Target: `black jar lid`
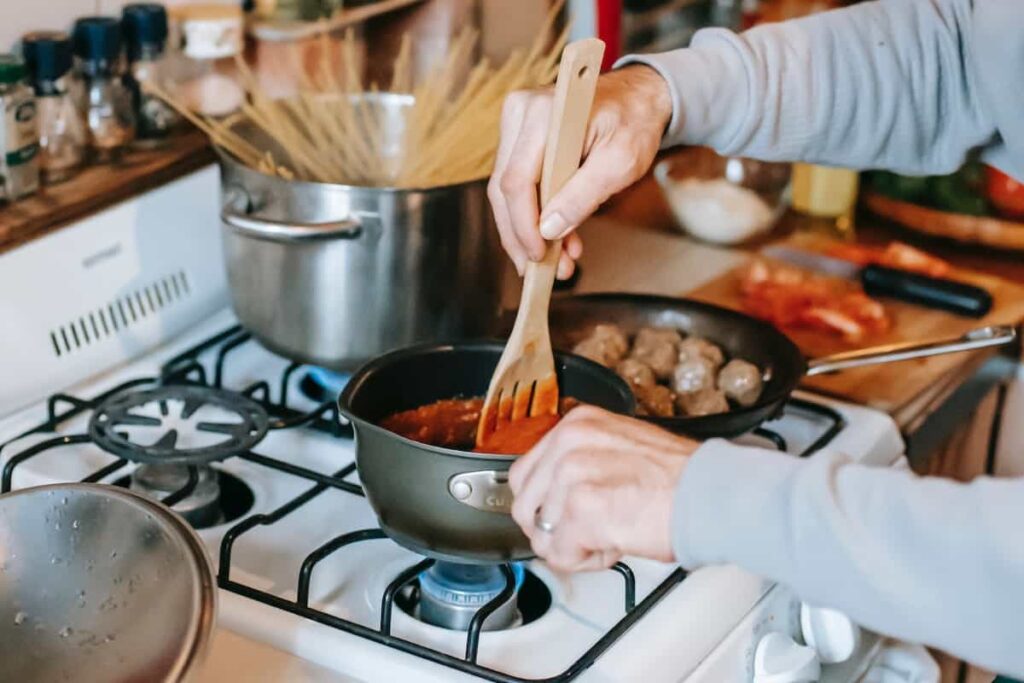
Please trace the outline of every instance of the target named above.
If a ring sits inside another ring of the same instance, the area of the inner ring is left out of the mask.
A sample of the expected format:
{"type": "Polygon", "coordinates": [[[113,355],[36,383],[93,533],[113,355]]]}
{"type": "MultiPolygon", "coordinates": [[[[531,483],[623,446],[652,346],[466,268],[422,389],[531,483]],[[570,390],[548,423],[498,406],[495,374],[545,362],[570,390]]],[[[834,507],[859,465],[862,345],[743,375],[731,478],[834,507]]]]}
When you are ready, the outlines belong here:
{"type": "Polygon", "coordinates": [[[72,67],[72,43],[67,33],[55,31],[39,31],[26,34],[22,39],[22,50],[31,80],[38,94],[47,94],[46,87],[66,75],[72,67]]]}
{"type": "Polygon", "coordinates": [[[168,22],[166,9],[161,5],[153,3],[137,3],[125,6],[122,13],[122,27],[129,59],[134,60],[139,58],[145,46],[154,46],[158,51],[162,51],[168,37],[168,22]]]}
{"type": "Polygon", "coordinates": [[[73,42],[75,55],[90,67],[106,70],[112,68],[121,53],[121,32],[119,22],[115,19],[108,17],[86,17],[76,20],[73,31],[73,42]]]}

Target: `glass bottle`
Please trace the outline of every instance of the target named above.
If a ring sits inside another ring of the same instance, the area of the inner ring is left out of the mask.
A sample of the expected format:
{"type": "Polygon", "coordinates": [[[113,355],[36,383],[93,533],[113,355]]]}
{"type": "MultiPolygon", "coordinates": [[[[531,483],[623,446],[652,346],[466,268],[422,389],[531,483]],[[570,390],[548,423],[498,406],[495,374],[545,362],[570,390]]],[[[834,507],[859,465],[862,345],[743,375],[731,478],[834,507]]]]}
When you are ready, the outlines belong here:
{"type": "Polygon", "coordinates": [[[94,158],[101,162],[117,160],[134,138],[135,123],[130,94],[122,81],[120,72],[121,50],[121,37],[119,21],[106,17],[90,17],[77,20],[72,34],[78,72],[83,84],[83,100],[81,107],[85,115],[90,139],[90,147],[94,158]]]}
{"type": "Polygon", "coordinates": [[[820,232],[843,239],[853,239],[855,230],[855,213],[859,184],[859,173],[854,170],[806,164],[794,164],[792,180],[792,208],[799,214],[796,221],[798,229],[814,232],[820,232]]]}
{"type": "Polygon", "coordinates": [[[161,146],[173,134],[180,122],[178,114],[162,100],[146,91],[147,83],[170,88],[165,50],[168,34],[167,12],[162,5],[145,3],[128,5],[123,9],[122,26],[129,66],[125,78],[125,83],[131,92],[136,123],[135,146],[148,148],[161,146]]]}
{"type": "Polygon", "coordinates": [[[189,105],[195,110],[203,114],[216,117],[225,117],[237,111],[244,102],[245,92],[239,81],[235,59],[241,52],[243,44],[243,16],[239,7],[205,5],[185,5],[178,8],[184,39],[184,54],[192,62],[190,78],[183,84],[181,89],[189,105]]]}
{"type": "Polygon", "coordinates": [[[67,180],[79,171],[85,158],[89,135],[71,89],[72,48],[69,36],[62,32],[35,32],[23,36],[23,52],[37,100],[40,143],[39,164],[43,182],[49,184],[67,180]]]}
{"type": "Polygon", "coordinates": [[[14,55],[0,53],[0,200],[16,200],[35,192],[39,187],[37,109],[33,92],[26,82],[27,71],[24,62],[14,55]]]}

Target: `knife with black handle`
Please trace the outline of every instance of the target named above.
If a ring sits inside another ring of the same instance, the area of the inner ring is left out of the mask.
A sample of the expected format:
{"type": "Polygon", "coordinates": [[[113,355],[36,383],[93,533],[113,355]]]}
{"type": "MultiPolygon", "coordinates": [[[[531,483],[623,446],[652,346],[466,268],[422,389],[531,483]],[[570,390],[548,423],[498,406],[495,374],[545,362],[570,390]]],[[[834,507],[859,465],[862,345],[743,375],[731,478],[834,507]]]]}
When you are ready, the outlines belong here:
{"type": "Polygon", "coordinates": [[[991,310],[993,303],[991,294],[982,288],[966,283],[943,278],[938,278],[873,264],[862,268],[856,264],[829,256],[781,245],[773,245],[762,250],[766,256],[804,268],[843,278],[859,280],[868,295],[887,297],[968,317],[981,318],[991,310]]]}

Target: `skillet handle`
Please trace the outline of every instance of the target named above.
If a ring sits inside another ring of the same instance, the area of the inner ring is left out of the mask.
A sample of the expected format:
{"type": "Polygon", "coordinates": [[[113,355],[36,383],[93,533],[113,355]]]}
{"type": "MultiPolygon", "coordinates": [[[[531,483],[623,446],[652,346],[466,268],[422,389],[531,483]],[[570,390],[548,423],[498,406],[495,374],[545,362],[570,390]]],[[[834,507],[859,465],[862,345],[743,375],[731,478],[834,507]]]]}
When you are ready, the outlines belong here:
{"type": "Polygon", "coordinates": [[[814,376],[851,368],[920,358],[937,355],[974,350],[1008,344],[1016,339],[1016,329],[1010,326],[991,326],[976,329],[966,333],[961,337],[921,343],[917,342],[900,343],[857,350],[811,360],[808,364],[807,376],[814,376]]]}

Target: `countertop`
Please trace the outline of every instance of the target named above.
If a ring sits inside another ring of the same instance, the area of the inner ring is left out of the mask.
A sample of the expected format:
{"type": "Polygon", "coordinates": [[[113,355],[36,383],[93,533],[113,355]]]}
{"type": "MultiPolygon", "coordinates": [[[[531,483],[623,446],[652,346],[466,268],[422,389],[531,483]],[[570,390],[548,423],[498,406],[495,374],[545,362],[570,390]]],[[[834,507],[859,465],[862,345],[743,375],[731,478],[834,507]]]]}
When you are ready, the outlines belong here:
{"type": "MultiPolygon", "coordinates": [[[[764,244],[748,248],[721,248],[698,243],[680,233],[656,183],[648,176],[613,199],[580,230],[584,240],[582,271],[576,291],[631,291],[675,295],[692,290],[747,259],[752,251],[764,244]]],[[[990,387],[1013,369],[995,349],[963,354],[962,361],[909,402],[890,413],[908,440],[928,425],[929,419],[953,400],[968,387],[973,401],[978,392],[977,379],[983,376],[990,387]]],[[[950,261],[956,266],[985,272],[1024,284],[1024,258],[1021,254],[1002,253],[924,238],[893,226],[869,215],[859,215],[857,226],[857,241],[869,244],[883,243],[897,239],[913,244],[950,261]]],[[[793,232],[793,221],[784,217],[773,239],[780,239],[793,232]]],[[[964,415],[974,409],[968,403],[960,403],[964,415]]]]}

